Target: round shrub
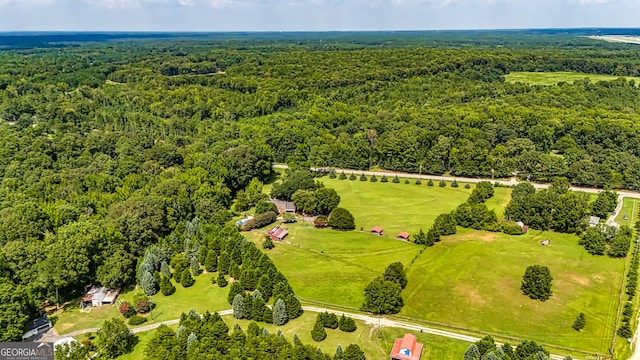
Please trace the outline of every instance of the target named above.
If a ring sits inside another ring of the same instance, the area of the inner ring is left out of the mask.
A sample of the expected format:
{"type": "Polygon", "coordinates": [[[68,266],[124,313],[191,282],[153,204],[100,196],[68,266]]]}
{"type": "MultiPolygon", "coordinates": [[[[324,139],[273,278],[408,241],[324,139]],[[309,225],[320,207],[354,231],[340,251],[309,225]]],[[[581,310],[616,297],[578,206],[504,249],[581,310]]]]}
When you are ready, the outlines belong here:
{"type": "Polygon", "coordinates": [[[346,230],[351,230],[355,229],[355,221],[353,215],[347,210],[343,208],[338,207],[333,210],[330,215],[328,219],[328,225],[335,229],[346,230]]]}
{"type": "Polygon", "coordinates": [[[283,216],[283,222],[286,223],[294,223],[296,222],[296,218],[294,214],[290,213],[285,213],[283,216]]]}
{"type": "Polygon", "coordinates": [[[129,325],[139,325],[145,323],[147,320],[147,318],[139,315],[134,315],[130,317],[128,321],[129,325]]]}

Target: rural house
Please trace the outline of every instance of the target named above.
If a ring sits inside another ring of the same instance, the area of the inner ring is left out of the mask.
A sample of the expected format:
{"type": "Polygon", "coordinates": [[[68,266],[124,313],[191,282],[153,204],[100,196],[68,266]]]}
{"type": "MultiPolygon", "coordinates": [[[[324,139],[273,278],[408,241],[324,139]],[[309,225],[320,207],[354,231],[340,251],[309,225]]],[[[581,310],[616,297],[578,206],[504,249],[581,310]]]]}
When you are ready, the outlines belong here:
{"type": "Polygon", "coordinates": [[[271,202],[276,205],[277,209],[278,209],[279,213],[295,213],[297,209],[294,203],[289,201],[285,201],[276,199],[270,199],[270,203],[271,202]]]}
{"type": "Polygon", "coordinates": [[[95,307],[99,307],[108,304],[113,304],[119,293],[119,291],[114,289],[109,289],[103,286],[92,286],[85,295],[82,299],[81,306],[83,308],[95,307]]]}
{"type": "Polygon", "coordinates": [[[400,232],[397,236],[396,238],[399,240],[404,240],[408,241],[410,236],[411,235],[407,232],[400,232]]]}
{"type": "Polygon", "coordinates": [[[53,326],[49,318],[46,315],[39,318],[32,320],[28,325],[25,332],[22,337],[23,340],[30,338],[40,333],[46,332],[48,330],[53,326]]]}
{"type": "Polygon", "coordinates": [[[288,235],[288,231],[285,229],[279,226],[275,226],[268,231],[267,234],[271,237],[272,241],[281,241],[288,235]]]}
{"type": "Polygon", "coordinates": [[[594,227],[597,226],[600,221],[600,218],[596,216],[590,216],[589,219],[589,223],[588,223],[590,227],[594,227]]]}
{"type": "Polygon", "coordinates": [[[377,235],[382,236],[383,234],[383,228],[381,227],[374,227],[371,229],[371,233],[377,235]]]}
{"type": "Polygon", "coordinates": [[[417,342],[416,336],[406,333],[403,338],[396,338],[391,352],[390,359],[393,360],[418,360],[420,359],[423,347],[423,344],[417,342]]]}

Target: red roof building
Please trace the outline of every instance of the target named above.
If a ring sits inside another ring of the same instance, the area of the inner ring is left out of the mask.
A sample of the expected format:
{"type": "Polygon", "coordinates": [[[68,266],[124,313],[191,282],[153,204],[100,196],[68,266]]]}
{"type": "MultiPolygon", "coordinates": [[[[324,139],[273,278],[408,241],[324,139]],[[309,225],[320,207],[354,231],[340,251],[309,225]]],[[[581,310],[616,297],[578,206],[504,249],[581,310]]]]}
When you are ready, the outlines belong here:
{"type": "Polygon", "coordinates": [[[288,235],[288,231],[286,229],[282,228],[279,226],[275,226],[266,233],[271,237],[272,241],[281,241],[288,235]]]}
{"type": "Polygon", "coordinates": [[[410,236],[411,235],[407,232],[401,232],[397,235],[397,239],[408,240],[410,236]]]}
{"type": "Polygon", "coordinates": [[[403,338],[399,338],[395,340],[390,357],[391,360],[419,360],[422,352],[423,344],[417,342],[417,340],[415,336],[411,334],[405,334],[403,338]]]}
{"type": "Polygon", "coordinates": [[[374,234],[379,235],[383,235],[383,228],[381,227],[374,227],[371,229],[371,233],[374,234]]]}

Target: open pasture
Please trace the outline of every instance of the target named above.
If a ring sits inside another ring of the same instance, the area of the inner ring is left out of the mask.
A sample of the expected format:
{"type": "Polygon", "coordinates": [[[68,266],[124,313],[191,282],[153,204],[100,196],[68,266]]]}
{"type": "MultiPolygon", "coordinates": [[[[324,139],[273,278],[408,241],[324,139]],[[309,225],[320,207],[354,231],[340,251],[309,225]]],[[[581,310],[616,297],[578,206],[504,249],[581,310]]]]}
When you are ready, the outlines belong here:
{"type": "Polygon", "coordinates": [[[571,72],[513,72],[505,75],[505,80],[512,83],[519,82],[537,85],[555,85],[560,82],[572,83],[587,78],[592,82],[605,81],[611,81],[622,77],[628,80],[636,80],[636,85],[640,83],[640,77],[620,76],[571,72]]]}

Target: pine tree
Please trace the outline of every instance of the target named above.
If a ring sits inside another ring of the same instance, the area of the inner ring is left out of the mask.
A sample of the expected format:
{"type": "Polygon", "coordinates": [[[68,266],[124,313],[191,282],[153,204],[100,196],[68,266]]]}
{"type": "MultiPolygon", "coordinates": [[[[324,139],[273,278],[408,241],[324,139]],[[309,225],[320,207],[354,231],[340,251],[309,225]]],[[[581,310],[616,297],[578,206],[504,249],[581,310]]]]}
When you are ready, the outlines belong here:
{"type": "Polygon", "coordinates": [[[285,303],[287,310],[288,319],[291,320],[297,318],[302,315],[303,311],[300,303],[294,294],[289,294],[285,299],[285,303]]]}
{"type": "Polygon", "coordinates": [[[299,346],[303,345],[302,344],[302,343],[299,338],[299,337],[296,332],[293,337],[293,341],[294,345],[299,346]]]}
{"type": "Polygon", "coordinates": [[[479,360],[481,356],[481,355],[476,344],[474,343],[469,346],[465,352],[463,356],[463,360],[479,360]]]}
{"type": "Polygon", "coordinates": [[[162,276],[160,284],[160,290],[163,295],[168,296],[174,294],[176,290],[175,286],[171,283],[170,279],[164,276],[162,276]]]}
{"type": "Polygon", "coordinates": [[[459,185],[455,179],[454,180],[451,184],[451,187],[454,188],[458,188],[459,186],[459,185]]]}
{"type": "Polygon", "coordinates": [[[385,176],[387,175],[383,175],[381,178],[381,182],[383,183],[387,183],[388,182],[388,178],[385,176]]]}
{"type": "Polygon", "coordinates": [[[181,275],[181,285],[186,288],[191,286],[195,283],[195,279],[193,278],[191,274],[191,270],[187,268],[188,269],[184,269],[181,275]]]}
{"type": "Polygon", "coordinates": [[[273,310],[273,324],[276,325],[280,326],[285,324],[288,322],[288,318],[287,311],[285,303],[282,299],[278,299],[275,303],[273,310]]]}
{"type": "Polygon", "coordinates": [[[336,349],[336,353],[335,354],[334,359],[339,360],[343,359],[343,350],[341,345],[339,344],[338,344],[336,349]]]}
{"type": "Polygon", "coordinates": [[[318,342],[322,341],[326,339],[327,335],[321,320],[317,318],[312,331],[311,332],[311,336],[313,340],[318,342]]]}
{"type": "Polygon", "coordinates": [[[266,328],[262,328],[262,329],[261,333],[262,337],[267,337],[269,334],[268,330],[266,328]]]}
{"type": "Polygon", "coordinates": [[[206,257],[205,262],[205,267],[208,272],[216,272],[218,264],[216,252],[212,250],[209,250],[206,257]]]}
{"type": "Polygon", "coordinates": [[[197,336],[192,332],[192,334],[191,332],[187,338],[187,353],[189,350],[192,346],[197,340],[197,336]]]}
{"type": "Polygon", "coordinates": [[[358,345],[354,344],[349,344],[343,354],[343,359],[346,360],[366,360],[366,356],[362,350],[358,345]]]}
{"type": "Polygon", "coordinates": [[[363,173],[362,173],[359,180],[362,181],[367,181],[367,178],[365,174],[363,173]]]}
{"type": "Polygon", "coordinates": [[[171,272],[169,266],[166,261],[163,261],[161,264],[161,274],[170,279],[172,275],[171,276],[171,272]]]}
{"type": "Polygon", "coordinates": [[[230,305],[232,305],[234,299],[237,294],[243,294],[244,292],[240,283],[241,282],[233,282],[230,287],[229,293],[227,298],[230,305]]]}
{"type": "Polygon", "coordinates": [[[338,324],[339,329],[344,332],[354,332],[357,328],[355,321],[351,318],[347,317],[343,314],[339,320],[338,324]]]}
{"type": "Polygon", "coordinates": [[[270,308],[265,306],[263,309],[262,321],[263,321],[270,324],[273,323],[273,310],[270,308]]]}
{"type": "Polygon", "coordinates": [[[349,176],[349,180],[356,180],[356,177],[354,173],[351,173],[350,178],[349,176]]]}
{"type": "Polygon", "coordinates": [[[218,260],[218,272],[222,273],[223,275],[227,275],[229,271],[229,267],[231,262],[231,258],[227,252],[222,252],[219,257],[218,260]]]}
{"type": "Polygon", "coordinates": [[[244,317],[244,299],[242,295],[241,294],[237,294],[234,298],[233,302],[232,303],[233,314],[234,318],[239,319],[243,319],[244,317]]]}
{"type": "Polygon", "coordinates": [[[216,281],[219,287],[222,288],[226,287],[228,284],[228,282],[224,275],[221,273],[219,273],[217,277],[216,281]]]}
{"type": "Polygon", "coordinates": [[[439,185],[439,187],[446,187],[446,182],[444,180],[440,180],[439,185]]]}
{"type": "Polygon", "coordinates": [[[155,294],[157,293],[156,282],[153,276],[150,272],[146,271],[141,275],[141,284],[140,282],[141,287],[146,295],[150,296],[155,294]]]}
{"type": "Polygon", "coordinates": [[[339,176],[338,179],[341,180],[345,180],[347,177],[345,173],[343,172],[345,171],[342,171],[339,176]]]}
{"type": "Polygon", "coordinates": [[[584,313],[580,313],[576,319],[572,327],[577,331],[579,331],[583,329],[585,327],[586,323],[586,319],[584,313]]]}
{"type": "Polygon", "coordinates": [[[422,183],[420,179],[416,179],[415,184],[417,185],[421,185],[422,183]]]}
{"type": "Polygon", "coordinates": [[[263,249],[269,250],[274,248],[275,246],[270,236],[266,235],[268,236],[265,236],[265,239],[262,244],[263,249]]]}
{"type": "Polygon", "coordinates": [[[372,175],[370,179],[371,182],[377,182],[378,180],[376,176],[374,175],[372,175]]]}
{"type": "Polygon", "coordinates": [[[194,256],[192,256],[189,261],[190,263],[190,268],[193,275],[196,276],[200,275],[201,269],[200,270],[200,265],[198,257],[194,256]]]}
{"type": "Polygon", "coordinates": [[[434,186],[434,183],[432,179],[429,179],[427,183],[428,186],[434,186]]]}
{"type": "Polygon", "coordinates": [[[395,176],[394,177],[392,181],[392,183],[399,183],[400,181],[397,175],[395,176]]]}

